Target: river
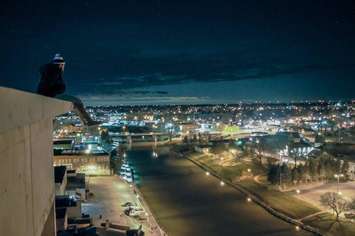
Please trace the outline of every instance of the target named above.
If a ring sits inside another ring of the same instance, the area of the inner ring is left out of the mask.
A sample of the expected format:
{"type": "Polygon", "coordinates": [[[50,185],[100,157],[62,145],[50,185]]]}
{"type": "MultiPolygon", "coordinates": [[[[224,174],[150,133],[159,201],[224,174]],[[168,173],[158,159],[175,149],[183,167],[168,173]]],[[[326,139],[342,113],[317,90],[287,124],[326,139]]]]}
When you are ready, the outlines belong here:
{"type": "Polygon", "coordinates": [[[227,186],[221,187],[218,180],[211,176],[206,176],[204,172],[199,168],[186,159],[168,157],[167,155],[162,155],[157,158],[152,158],[152,150],[133,150],[127,151],[127,159],[135,169],[138,180],[138,185],[145,199],[162,228],[171,236],[204,235],[285,235],[289,236],[294,235],[312,235],[304,231],[296,231],[294,226],[286,223],[271,215],[263,209],[255,204],[247,202],[244,196],[236,190],[227,186]]]}

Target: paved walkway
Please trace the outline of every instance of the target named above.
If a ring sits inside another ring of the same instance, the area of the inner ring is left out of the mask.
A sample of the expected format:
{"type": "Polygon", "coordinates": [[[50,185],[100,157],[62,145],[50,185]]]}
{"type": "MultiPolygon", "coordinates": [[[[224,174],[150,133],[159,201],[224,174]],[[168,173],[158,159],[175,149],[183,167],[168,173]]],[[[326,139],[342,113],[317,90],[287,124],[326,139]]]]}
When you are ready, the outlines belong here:
{"type": "Polygon", "coordinates": [[[330,183],[319,185],[310,189],[301,189],[301,194],[298,194],[294,196],[297,197],[314,205],[321,209],[325,210],[329,210],[320,203],[320,199],[321,195],[327,192],[337,192],[339,186],[339,190],[341,192],[343,197],[349,200],[350,200],[355,198],[355,181],[351,181],[353,182],[340,183],[338,187],[337,183],[330,183]]]}
{"type": "Polygon", "coordinates": [[[302,221],[303,221],[307,219],[311,218],[324,213],[329,212],[327,211],[320,211],[318,212],[317,212],[313,214],[306,216],[297,220],[302,221]]]}
{"type": "MultiPolygon", "coordinates": [[[[100,226],[100,224],[106,220],[119,225],[129,226],[132,229],[137,229],[141,224],[146,235],[162,235],[158,226],[154,218],[145,204],[141,197],[136,197],[141,195],[131,186],[122,180],[117,176],[106,176],[102,177],[88,177],[88,186],[90,190],[95,196],[90,197],[88,201],[82,204],[82,212],[91,215],[95,226],[100,226]],[[127,202],[137,203],[136,204],[144,209],[146,213],[145,216],[146,220],[140,220],[127,216],[123,213],[124,207],[120,206],[127,202]]],[[[109,233],[104,235],[121,235],[117,230],[116,234],[109,233]]]]}

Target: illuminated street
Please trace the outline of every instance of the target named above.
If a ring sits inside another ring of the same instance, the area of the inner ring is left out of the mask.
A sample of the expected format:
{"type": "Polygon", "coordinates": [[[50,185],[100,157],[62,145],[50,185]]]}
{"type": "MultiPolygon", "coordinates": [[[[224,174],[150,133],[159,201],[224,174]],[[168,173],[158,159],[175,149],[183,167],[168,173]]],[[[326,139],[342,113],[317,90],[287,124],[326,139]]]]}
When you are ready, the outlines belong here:
{"type": "Polygon", "coordinates": [[[152,159],[150,151],[129,151],[127,154],[128,159],[138,171],[141,179],[141,189],[145,198],[160,224],[165,229],[169,235],[177,236],[184,235],[311,235],[306,232],[300,231],[296,231],[295,227],[284,222],[274,217],[261,208],[250,202],[241,194],[237,191],[225,185],[221,186],[220,181],[209,175],[185,159],[176,159],[160,157],[157,159],[152,159]]]}

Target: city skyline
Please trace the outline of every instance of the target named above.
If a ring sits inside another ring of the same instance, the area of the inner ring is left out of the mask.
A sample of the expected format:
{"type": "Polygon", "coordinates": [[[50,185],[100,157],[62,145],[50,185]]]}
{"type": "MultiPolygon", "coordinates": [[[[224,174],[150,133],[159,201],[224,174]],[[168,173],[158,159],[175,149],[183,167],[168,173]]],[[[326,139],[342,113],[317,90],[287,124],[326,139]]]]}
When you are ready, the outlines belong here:
{"type": "Polygon", "coordinates": [[[228,0],[165,1],[159,0],[100,0],[25,1],[2,1],[0,12],[0,181],[0,233],[11,236],[185,236],[254,235],[305,236],[316,235],[339,236],[355,235],[355,0],[301,0],[297,1],[269,0],[232,1],[228,0]]]}

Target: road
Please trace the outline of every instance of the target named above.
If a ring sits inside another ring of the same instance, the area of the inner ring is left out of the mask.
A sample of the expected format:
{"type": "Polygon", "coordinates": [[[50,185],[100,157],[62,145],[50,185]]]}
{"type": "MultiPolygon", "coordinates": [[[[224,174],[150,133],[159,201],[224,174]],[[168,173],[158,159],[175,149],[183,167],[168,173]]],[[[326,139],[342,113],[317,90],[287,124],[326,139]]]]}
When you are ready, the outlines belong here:
{"type": "Polygon", "coordinates": [[[263,209],[253,203],[248,203],[243,195],[234,189],[227,186],[221,187],[218,180],[211,176],[206,176],[204,172],[199,168],[186,159],[178,159],[165,157],[161,156],[157,159],[152,159],[150,151],[137,150],[127,152],[127,157],[136,169],[140,178],[140,188],[153,213],[156,217],[160,225],[168,234],[173,236],[192,235],[286,235],[312,235],[307,232],[301,231],[296,231],[294,226],[288,224],[276,218],[268,213],[263,209]]]}

